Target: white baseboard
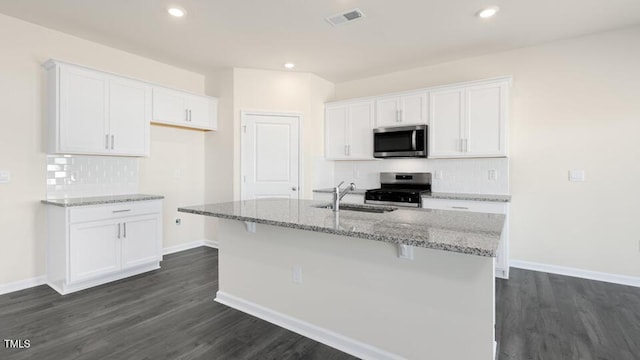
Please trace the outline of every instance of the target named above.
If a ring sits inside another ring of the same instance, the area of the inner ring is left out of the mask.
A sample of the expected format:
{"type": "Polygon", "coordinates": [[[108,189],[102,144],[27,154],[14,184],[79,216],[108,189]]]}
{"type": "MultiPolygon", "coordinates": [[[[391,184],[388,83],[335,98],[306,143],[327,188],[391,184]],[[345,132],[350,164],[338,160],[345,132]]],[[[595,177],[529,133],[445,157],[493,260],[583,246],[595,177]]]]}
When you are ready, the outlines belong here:
{"type": "Polygon", "coordinates": [[[215,301],[292,331],[309,338],[344,352],[362,359],[393,360],[399,360],[404,358],[359,341],[309,323],[248,301],[220,291],[218,291],[216,295],[215,301]]]}
{"type": "Polygon", "coordinates": [[[586,279],[606,282],[630,286],[636,287],[640,287],[640,277],[634,277],[630,276],[607,273],[593,271],[575,268],[566,267],[519,260],[510,260],[510,266],[516,268],[550,273],[586,279]]]}
{"type": "Polygon", "coordinates": [[[17,281],[5,284],[0,284],[0,295],[22,290],[37,286],[42,285],[46,283],[46,276],[39,276],[33,278],[22,280],[17,281]]]}
{"type": "Polygon", "coordinates": [[[218,248],[218,242],[210,240],[197,240],[192,242],[171,246],[163,248],[163,255],[166,255],[191,249],[203,246],[214,248],[218,248]]]}

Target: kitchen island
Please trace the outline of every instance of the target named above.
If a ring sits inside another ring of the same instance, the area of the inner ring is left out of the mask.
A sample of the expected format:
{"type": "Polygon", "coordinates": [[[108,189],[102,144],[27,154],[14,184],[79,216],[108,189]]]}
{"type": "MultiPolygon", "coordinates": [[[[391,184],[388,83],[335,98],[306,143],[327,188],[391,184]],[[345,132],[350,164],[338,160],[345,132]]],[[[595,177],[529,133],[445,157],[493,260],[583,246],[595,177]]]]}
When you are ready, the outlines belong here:
{"type": "Polygon", "coordinates": [[[420,209],[403,209],[382,213],[342,210],[336,213],[321,206],[327,203],[308,200],[262,199],[179,208],[183,212],[219,218],[219,287],[217,301],[362,358],[375,359],[492,359],[494,355],[494,259],[505,219],[503,215],[420,209]]]}

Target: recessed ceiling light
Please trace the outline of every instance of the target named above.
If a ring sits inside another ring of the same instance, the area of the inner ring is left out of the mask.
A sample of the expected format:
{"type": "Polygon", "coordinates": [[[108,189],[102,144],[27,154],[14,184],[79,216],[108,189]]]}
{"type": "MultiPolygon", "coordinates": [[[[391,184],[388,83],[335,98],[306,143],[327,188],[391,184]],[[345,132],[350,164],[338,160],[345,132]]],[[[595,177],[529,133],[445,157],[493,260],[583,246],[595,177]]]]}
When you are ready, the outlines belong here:
{"type": "Polygon", "coordinates": [[[186,10],[182,9],[184,8],[176,7],[171,7],[167,10],[169,14],[175,17],[182,17],[186,14],[186,10]]]}
{"type": "Polygon", "coordinates": [[[284,67],[288,69],[293,69],[295,66],[295,64],[290,62],[288,62],[284,64],[284,67]]]}
{"type": "Polygon", "coordinates": [[[499,7],[495,6],[493,6],[480,10],[477,14],[477,16],[481,18],[490,18],[496,15],[499,10],[499,7]]]}

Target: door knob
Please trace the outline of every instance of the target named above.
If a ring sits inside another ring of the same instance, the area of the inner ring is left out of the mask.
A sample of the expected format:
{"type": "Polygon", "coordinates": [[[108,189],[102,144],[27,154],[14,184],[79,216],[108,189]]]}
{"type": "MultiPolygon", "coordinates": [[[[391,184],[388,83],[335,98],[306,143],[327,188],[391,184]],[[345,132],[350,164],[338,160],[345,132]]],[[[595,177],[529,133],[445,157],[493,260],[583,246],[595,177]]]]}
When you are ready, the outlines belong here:
{"type": "Polygon", "coordinates": [[[291,189],[294,191],[297,191],[297,187],[295,186],[294,185],[291,189]]]}

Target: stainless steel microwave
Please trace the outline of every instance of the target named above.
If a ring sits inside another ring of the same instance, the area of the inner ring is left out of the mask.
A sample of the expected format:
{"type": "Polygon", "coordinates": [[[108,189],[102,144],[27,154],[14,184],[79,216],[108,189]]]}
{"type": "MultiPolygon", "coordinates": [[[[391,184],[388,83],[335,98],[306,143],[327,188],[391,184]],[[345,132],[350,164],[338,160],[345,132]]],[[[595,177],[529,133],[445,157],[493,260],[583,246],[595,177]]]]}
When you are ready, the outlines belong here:
{"type": "Polygon", "coordinates": [[[426,158],[428,154],[427,140],[428,138],[428,125],[418,125],[414,126],[391,127],[379,128],[373,130],[374,158],[399,158],[403,157],[426,158]]]}

